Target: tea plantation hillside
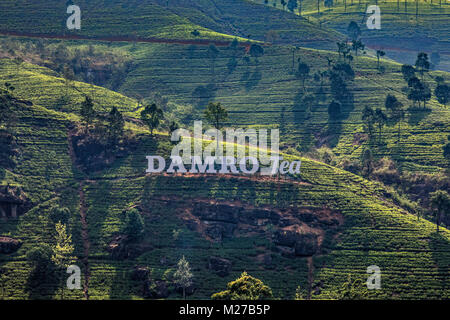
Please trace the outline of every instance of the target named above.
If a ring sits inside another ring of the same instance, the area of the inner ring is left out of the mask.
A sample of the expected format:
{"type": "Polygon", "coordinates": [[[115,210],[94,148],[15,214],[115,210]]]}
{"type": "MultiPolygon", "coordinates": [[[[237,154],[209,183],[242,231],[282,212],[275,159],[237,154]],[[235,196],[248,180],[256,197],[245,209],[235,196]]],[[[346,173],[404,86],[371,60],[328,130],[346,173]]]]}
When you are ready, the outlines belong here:
{"type": "MultiPolygon", "coordinates": [[[[170,281],[177,261],[184,255],[191,264],[194,275],[194,283],[189,298],[208,298],[245,270],[268,284],[278,298],[293,298],[297,287],[309,298],[337,298],[339,290],[348,277],[365,281],[367,266],[375,264],[382,269],[382,290],[372,291],[365,298],[412,299],[449,298],[450,231],[444,228],[437,233],[435,224],[410,214],[403,205],[402,198],[382,185],[319,162],[286,154],[286,159],[302,159],[301,174],[280,179],[255,176],[205,175],[145,175],[146,155],[168,156],[172,147],[166,134],[159,134],[153,137],[138,123],[127,126],[137,142],[132,152],[124,154],[95,172],[81,170],[70,140],[79,121],[75,98],[62,107],[56,103],[65,96],[66,85],[47,69],[26,64],[17,67],[10,61],[2,60],[0,75],[17,87],[18,102],[13,105],[17,120],[10,128],[17,140],[19,154],[14,168],[2,169],[2,184],[20,186],[32,205],[30,211],[16,219],[0,219],[0,234],[22,241],[20,249],[11,255],[0,254],[2,298],[59,299],[62,292],[54,274],[48,274],[44,280],[37,278],[26,256],[28,251],[43,244],[54,245],[54,225],[50,209],[56,205],[68,207],[70,213],[67,219],[68,230],[72,234],[78,266],[82,267],[84,290],[65,291],[65,298],[76,299],[142,299],[142,283],[132,275],[136,266],[151,268],[152,287],[158,295],[166,285],[170,299],[182,298],[170,281]],[[125,212],[135,207],[145,221],[144,237],[124,253],[118,250],[125,212]],[[287,236],[293,232],[307,234],[316,241],[312,248],[294,248],[287,236]],[[211,263],[218,257],[230,262],[230,268],[223,273],[211,263]],[[42,81],[43,99],[35,93],[39,77],[42,81]]],[[[84,93],[101,96],[105,103],[118,104],[123,112],[132,116],[135,105],[133,100],[105,89],[74,82],[73,86],[84,93]]]]}
{"type": "MultiPolygon", "coordinates": [[[[214,60],[208,57],[208,47],[194,46],[139,44],[132,54],[135,58],[135,69],[129,73],[119,91],[129,96],[140,95],[148,98],[149,92],[157,91],[171,100],[181,104],[192,104],[201,111],[209,101],[220,101],[230,112],[230,126],[250,126],[255,125],[280,128],[283,145],[303,152],[314,146],[330,145],[335,154],[358,159],[369,142],[358,139],[363,132],[362,112],[366,106],[385,110],[384,104],[387,94],[395,95],[404,105],[406,116],[401,123],[402,133],[400,143],[397,144],[398,126],[387,125],[382,129],[382,143],[372,147],[378,156],[390,155],[410,168],[420,165],[435,170],[446,165],[441,151],[449,132],[450,111],[447,106],[440,104],[433,95],[426,108],[412,108],[412,102],[407,99],[406,83],[401,72],[401,65],[381,60],[382,71],[378,68],[376,59],[356,55],[351,65],[355,73],[354,80],[349,82],[350,100],[343,105],[340,118],[336,121],[329,116],[328,107],[333,98],[327,78],[317,76],[329,70],[328,59],[336,63],[342,61],[337,53],[301,48],[293,51],[292,47],[276,46],[264,47],[263,57],[246,59],[242,52],[229,48],[221,48],[214,60]],[[302,82],[293,71],[298,69],[298,59],[309,66],[309,74],[303,90],[302,82]],[[302,99],[309,94],[315,96],[309,106],[302,99]],[[231,62],[235,62],[234,67],[230,68],[231,62]]],[[[448,73],[431,72],[425,75],[425,81],[433,91],[436,85],[434,77],[438,75],[448,79],[448,73]]]]}
{"type": "Polygon", "coordinates": [[[295,16],[286,14],[241,0],[228,0],[217,2],[207,0],[203,1],[170,1],[167,7],[167,1],[148,0],[128,2],[124,5],[122,1],[78,1],[77,5],[82,9],[82,25],[81,30],[67,31],[66,21],[69,16],[66,12],[67,8],[64,2],[54,0],[44,3],[26,0],[18,1],[3,1],[0,5],[0,33],[15,33],[32,35],[43,34],[70,38],[72,35],[93,37],[114,40],[135,40],[153,38],[165,39],[200,40],[213,40],[230,41],[234,38],[245,38],[250,37],[256,40],[264,41],[270,31],[277,33],[277,37],[297,43],[305,41],[321,47],[330,47],[334,42],[342,37],[339,33],[328,29],[319,29],[315,24],[295,16]]]}
{"type": "MultiPolygon", "coordinates": [[[[377,157],[391,156],[408,170],[439,171],[447,165],[441,150],[449,134],[449,108],[437,101],[433,93],[437,85],[435,77],[440,76],[448,82],[448,73],[436,71],[424,72],[423,81],[430,87],[431,97],[425,108],[414,106],[412,101],[408,99],[408,86],[401,72],[401,65],[381,59],[380,64],[373,58],[358,55],[350,62],[355,77],[346,83],[349,93],[347,101],[343,104],[339,118],[335,120],[328,112],[329,103],[334,99],[326,73],[330,71],[331,65],[344,62],[343,58],[334,52],[284,46],[263,46],[264,56],[253,57],[246,53],[246,48],[238,46],[214,47],[217,51],[216,55],[210,56],[211,46],[197,45],[151,44],[144,43],[103,45],[92,41],[68,41],[51,44],[58,49],[63,42],[70,51],[84,52],[87,47],[95,48],[95,52],[117,51],[125,53],[133,63],[117,84],[115,90],[132,97],[139,97],[149,101],[154,100],[154,94],[159,93],[174,105],[167,110],[171,117],[187,125],[191,125],[195,114],[200,114],[209,101],[220,101],[230,112],[229,126],[249,126],[278,127],[281,131],[283,147],[295,149],[300,152],[306,152],[314,147],[330,146],[335,154],[342,158],[359,159],[366,148],[370,147],[377,157]],[[388,113],[384,105],[387,94],[395,95],[404,105],[405,117],[399,124],[387,123],[382,129],[381,138],[370,141],[367,137],[361,115],[365,107],[379,108],[388,113]],[[297,74],[299,60],[308,65],[309,71],[303,88],[302,81],[297,74]],[[304,102],[313,95],[309,103],[304,102]],[[400,129],[400,142],[398,135],[400,129]]],[[[26,48],[33,40],[22,39],[18,42],[26,48]]],[[[82,94],[71,88],[77,101],[81,102],[82,94]]],[[[141,110],[137,105],[131,109],[136,117],[141,110]]],[[[101,75],[104,71],[100,65],[94,71],[101,75]]],[[[64,103],[57,102],[63,110],[64,103]]],[[[39,99],[47,99],[44,93],[39,99]]],[[[119,110],[126,111],[119,105],[119,110]]]]}
{"type": "MultiPolygon", "coordinates": [[[[424,51],[435,57],[433,63],[437,69],[450,71],[450,46],[448,40],[450,32],[448,21],[450,17],[450,4],[446,1],[398,1],[394,0],[382,1],[361,1],[357,0],[325,1],[329,6],[325,6],[323,1],[319,1],[319,15],[316,0],[303,0],[301,12],[303,17],[315,22],[320,21],[323,26],[335,30],[344,34],[348,34],[347,29],[350,22],[355,21],[360,28],[362,41],[370,48],[384,50],[389,57],[403,63],[413,64],[418,52],[424,51]],[[381,28],[369,30],[366,24],[368,18],[371,14],[366,14],[368,6],[376,4],[379,6],[381,15],[381,28]]],[[[280,1],[268,1],[267,6],[273,8],[273,3],[277,4],[276,9],[283,11],[280,1]]],[[[264,5],[264,0],[252,0],[256,3],[264,5]]],[[[299,14],[299,6],[294,10],[294,14],[299,14]]]]}

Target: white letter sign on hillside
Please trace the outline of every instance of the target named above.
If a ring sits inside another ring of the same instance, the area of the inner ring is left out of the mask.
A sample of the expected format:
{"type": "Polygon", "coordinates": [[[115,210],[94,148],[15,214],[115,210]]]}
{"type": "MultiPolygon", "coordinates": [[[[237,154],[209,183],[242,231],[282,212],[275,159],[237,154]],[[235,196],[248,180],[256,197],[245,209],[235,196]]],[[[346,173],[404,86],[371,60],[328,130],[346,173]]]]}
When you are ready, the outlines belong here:
{"type": "Polygon", "coordinates": [[[254,174],[259,171],[261,175],[276,175],[277,173],[295,175],[300,175],[301,161],[299,160],[280,162],[283,158],[279,153],[279,129],[270,129],[270,140],[267,129],[262,128],[258,131],[252,128],[246,130],[242,129],[227,129],[225,138],[220,130],[214,128],[203,131],[202,121],[194,121],[194,135],[187,129],[179,128],[171,133],[171,142],[178,142],[172,149],[170,159],[166,170],[166,160],[160,156],[147,156],[148,165],[145,173],[161,173],[165,171],[170,174],[177,173],[197,173],[234,174],[254,174]],[[192,149],[195,150],[192,156],[192,149]]]}
{"type": "Polygon", "coordinates": [[[68,17],[66,24],[68,29],[71,30],[80,30],[81,28],[81,11],[79,6],[75,5],[69,5],[67,9],[67,14],[71,14],[72,15],[68,17]]]}

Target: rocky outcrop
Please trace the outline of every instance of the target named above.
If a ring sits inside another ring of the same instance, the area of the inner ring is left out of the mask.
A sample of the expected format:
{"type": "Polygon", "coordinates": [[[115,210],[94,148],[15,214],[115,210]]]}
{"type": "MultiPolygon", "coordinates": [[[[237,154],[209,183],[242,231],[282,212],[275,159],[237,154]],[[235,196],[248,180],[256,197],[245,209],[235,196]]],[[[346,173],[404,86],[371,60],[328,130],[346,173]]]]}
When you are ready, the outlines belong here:
{"type": "Polygon", "coordinates": [[[232,265],[231,261],[227,259],[218,257],[211,256],[209,259],[208,265],[208,269],[212,270],[213,271],[218,275],[222,277],[226,276],[230,273],[232,265]]]}
{"type": "Polygon", "coordinates": [[[278,247],[282,247],[279,250],[286,255],[289,253],[289,255],[294,254],[297,256],[311,256],[318,252],[319,247],[318,244],[318,235],[311,233],[306,233],[300,232],[296,230],[282,230],[275,231],[273,238],[273,240],[278,247]]]}
{"type": "Polygon", "coordinates": [[[133,270],[131,276],[132,280],[137,281],[145,281],[149,279],[150,272],[148,268],[146,267],[136,266],[133,270]]]}
{"type": "Polygon", "coordinates": [[[22,243],[18,240],[8,237],[0,237],[0,254],[10,254],[15,252],[20,248],[22,243]]]}
{"type": "MultiPolygon", "coordinates": [[[[198,199],[178,201],[174,199],[162,198],[154,201],[162,201],[178,208],[179,216],[190,230],[200,233],[207,239],[216,242],[220,242],[228,238],[260,236],[273,241],[272,250],[286,257],[309,257],[321,252],[323,239],[333,235],[344,222],[344,218],[340,212],[324,207],[311,207],[307,206],[299,207],[275,208],[267,206],[258,207],[237,201],[228,201],[214,202],[209,199],[198,199]]],[[[272,266],[271,262],[267,261],[264,266],[272,266]]],[[[258,255],[258,260],[262,263],[262,255],[258,255]]],[[[270,260],[269,255],[266,260],[270,260]]]]}
{"type": "Polygon", "coordinates": [[[107,247],[106,250],[111,254],[111,258],[117,260],[132,259],[138,256],[144,252],[152,249],[152,246],[150,244],[134,243],[130,242],[126,235],[119,235],[114,237],[107,247]]]}
{"type": "Polygon", "coordinates": [[[126,259],[129,255],[128,249],[127,242],[128,239],[126,235],[119,235],[114,238],[110,243],[107,248],[107,250],[111,255],[112,258],[117,260],[121,260],[126,259]]]}
{"type": "Polygon", "coordinates": [[[153,285],[151,285],[148,291],[148,294],[143,296],[146,298],[153,299],[163,299],[168,297],[169,295],[169,290],[166,281],[160,280],[156,280],[153,285]]]}

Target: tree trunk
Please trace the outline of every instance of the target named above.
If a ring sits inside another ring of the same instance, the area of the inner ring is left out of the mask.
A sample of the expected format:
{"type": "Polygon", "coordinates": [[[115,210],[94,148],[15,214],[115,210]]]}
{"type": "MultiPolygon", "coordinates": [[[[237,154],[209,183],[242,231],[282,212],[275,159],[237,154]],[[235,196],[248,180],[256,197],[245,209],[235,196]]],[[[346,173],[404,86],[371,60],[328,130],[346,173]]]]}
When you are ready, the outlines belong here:
{"type": "Polygon", "coordinates": [[[401,121],[399,121],[398,126],[398,143],[400,142],[401,136],[401,121]]]}
{"type": "Polygon", "coordinates": [[[438,232],[439,232],[440,218],[440,211],[438,210],[436,219],[437,231],[438,232]]]}
{"type": "Polygon", "coordinates": [[[61,280],[61,300],[64,300],[64,277],[62,277],[61,280]]]}
{"type": "Polygon", "coordinates": [[[416,21],[418,18],[418,0],[416,0],[416,21]]]}
{"type": "Polygon", "coordinates": [[[186,299],[185,288],[184,286],[183,288],[183,299],[185,300],[186,299]]]}
{"type": "Polygon", "coordinates": [[[294,75],[295,72],[295,52],[293,48],[292,55],[292,71],[294,75]]]}
{"type": "Polygon", "coordinates": [[[381,144],[381,139],[382,127],[380,124],[379,129],[379,144],[381,144]]]}

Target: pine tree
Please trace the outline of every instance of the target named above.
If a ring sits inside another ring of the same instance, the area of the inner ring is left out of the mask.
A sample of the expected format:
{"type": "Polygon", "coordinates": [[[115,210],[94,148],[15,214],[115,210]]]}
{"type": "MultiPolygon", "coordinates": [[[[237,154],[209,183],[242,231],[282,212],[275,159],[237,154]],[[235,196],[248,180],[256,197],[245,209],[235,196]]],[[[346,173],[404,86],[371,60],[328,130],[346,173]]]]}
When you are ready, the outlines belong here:
{"type": "Polygon", "coordinates": [[[86,96],[84,101],[81,106],[80,115],[82,119],[85,124],[85,130],[86,132],[88,128],[90,124],[91,124],[95,117],[95,111],[93,107],[94,105],[91,98],[87,96],[86,96]]]}
{"type": "Polygon", "coordinates": [[[122,115],[118,110],[116,107],[113,107],[108,115],[107,119],[108,121],[108,138],[113,141],[115,142],[123,135],[124,131],[124,120],[122,115]]]}
{"type": "Polygon", "coordinates": [[[437,232],[439,232],[439,227],[442,216],[450,214],[450,195],[446,192],[442,190],[438,190],[430,194],[431,205],[434,210],[433,214],[435,215],[436,219],[437,232]]]}

